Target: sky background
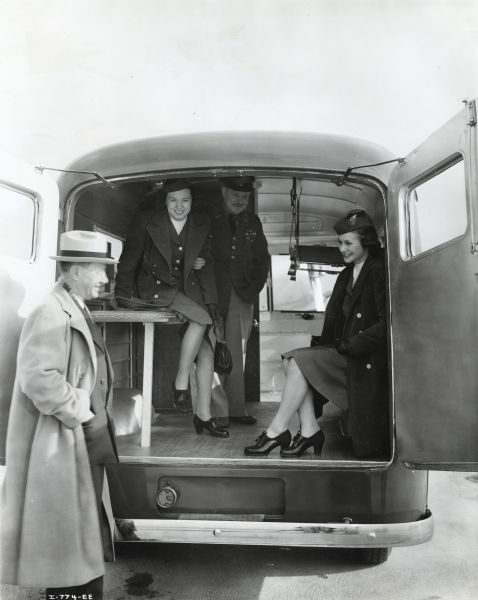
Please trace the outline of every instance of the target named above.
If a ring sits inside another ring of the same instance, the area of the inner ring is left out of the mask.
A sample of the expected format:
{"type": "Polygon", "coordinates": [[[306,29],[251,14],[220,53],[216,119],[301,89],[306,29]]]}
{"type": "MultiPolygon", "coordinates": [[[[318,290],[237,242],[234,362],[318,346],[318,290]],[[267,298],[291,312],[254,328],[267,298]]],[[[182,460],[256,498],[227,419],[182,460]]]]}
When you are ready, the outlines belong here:
{"type": "Polygon", "coordinates": [[[461,108],[463,99],[478,96],[478,0],[16,0],[0,0],[0,147],[35,164],[64,167],[73,159],[95,148],[120,141],[163,134],[213,130],[292,130],[334,133],[369,139],[400,155],[406,154],[461,108]]]}

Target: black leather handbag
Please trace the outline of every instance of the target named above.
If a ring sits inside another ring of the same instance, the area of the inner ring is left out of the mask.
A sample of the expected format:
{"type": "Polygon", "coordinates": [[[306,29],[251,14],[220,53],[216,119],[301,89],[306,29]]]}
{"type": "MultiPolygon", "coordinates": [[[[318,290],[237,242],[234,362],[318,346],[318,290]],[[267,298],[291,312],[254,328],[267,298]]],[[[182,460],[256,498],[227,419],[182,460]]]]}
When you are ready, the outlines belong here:
{"type": "Polygon", "coordinates": [[[213,324],[216,341],[214,356],[214,371],[220,375],[230,375],[233,365],[232,357],[224,338],[224,323],[223,319],[219,314],[215,313],[213,318],[214,324],[213,324]]]}
{"type": "Polygon", "coordinates": [[[230,375],[233,365],[232,357],[230,352],[227,346],[225,341],[217,340],[216,343],[214,355],[214,371],[220,375],[230,375]]]}

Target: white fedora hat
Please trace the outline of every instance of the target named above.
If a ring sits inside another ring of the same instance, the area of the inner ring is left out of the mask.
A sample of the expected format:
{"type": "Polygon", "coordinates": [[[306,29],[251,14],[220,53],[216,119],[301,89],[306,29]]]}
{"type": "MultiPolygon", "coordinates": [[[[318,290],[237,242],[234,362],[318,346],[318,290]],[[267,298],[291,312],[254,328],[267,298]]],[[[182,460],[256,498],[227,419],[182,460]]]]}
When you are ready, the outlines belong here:
{"type": "Polygon", "coordinates": [[[55,260],[66,262],[105,263],[106,264],[115,264],[119,261],[112,258],[110,244],[105,236],[101,233],[89,231],[74,230],[62,233],[60,237],[60,242],[59,255],[50,257],[55,260]]]}

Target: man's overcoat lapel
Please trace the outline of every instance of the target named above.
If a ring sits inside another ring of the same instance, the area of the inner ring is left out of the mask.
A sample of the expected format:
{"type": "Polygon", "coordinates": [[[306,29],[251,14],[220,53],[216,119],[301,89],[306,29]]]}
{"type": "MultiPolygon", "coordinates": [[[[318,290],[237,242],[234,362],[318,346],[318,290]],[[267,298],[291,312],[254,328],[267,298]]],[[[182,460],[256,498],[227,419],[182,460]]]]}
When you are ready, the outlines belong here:
{"type": "Polygon", "coordinates": [[[55,286],[53,293],[58,299],[63,309],[70,317],[70,324],[71,328],[77,330],[85,339],[93,366],[94,376],[96,379],[97,367],[97,362],[96,353],[93,340],[90,331],[83,315],[78,307],[70,295],[61,284],[55,286]]]}

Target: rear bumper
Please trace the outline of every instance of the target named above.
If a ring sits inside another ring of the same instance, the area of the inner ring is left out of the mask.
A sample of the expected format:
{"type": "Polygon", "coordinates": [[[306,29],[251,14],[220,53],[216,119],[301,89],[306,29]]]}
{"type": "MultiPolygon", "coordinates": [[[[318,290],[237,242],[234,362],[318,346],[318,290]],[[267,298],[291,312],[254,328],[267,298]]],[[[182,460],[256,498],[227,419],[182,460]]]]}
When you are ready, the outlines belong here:
{"type": "Polygon", "coordinates": [[[138,541],[162,543],[177,543],[286,546],[317,547],[384,547],[417,545],[432,539],[434,527],[433,517],[429,514],[425,519],[406,523],[376,524],[322,523],[289,523],[213,520],[174,520],[144,519],[117,521],[118,528],[116,541],[138,541]]]}

